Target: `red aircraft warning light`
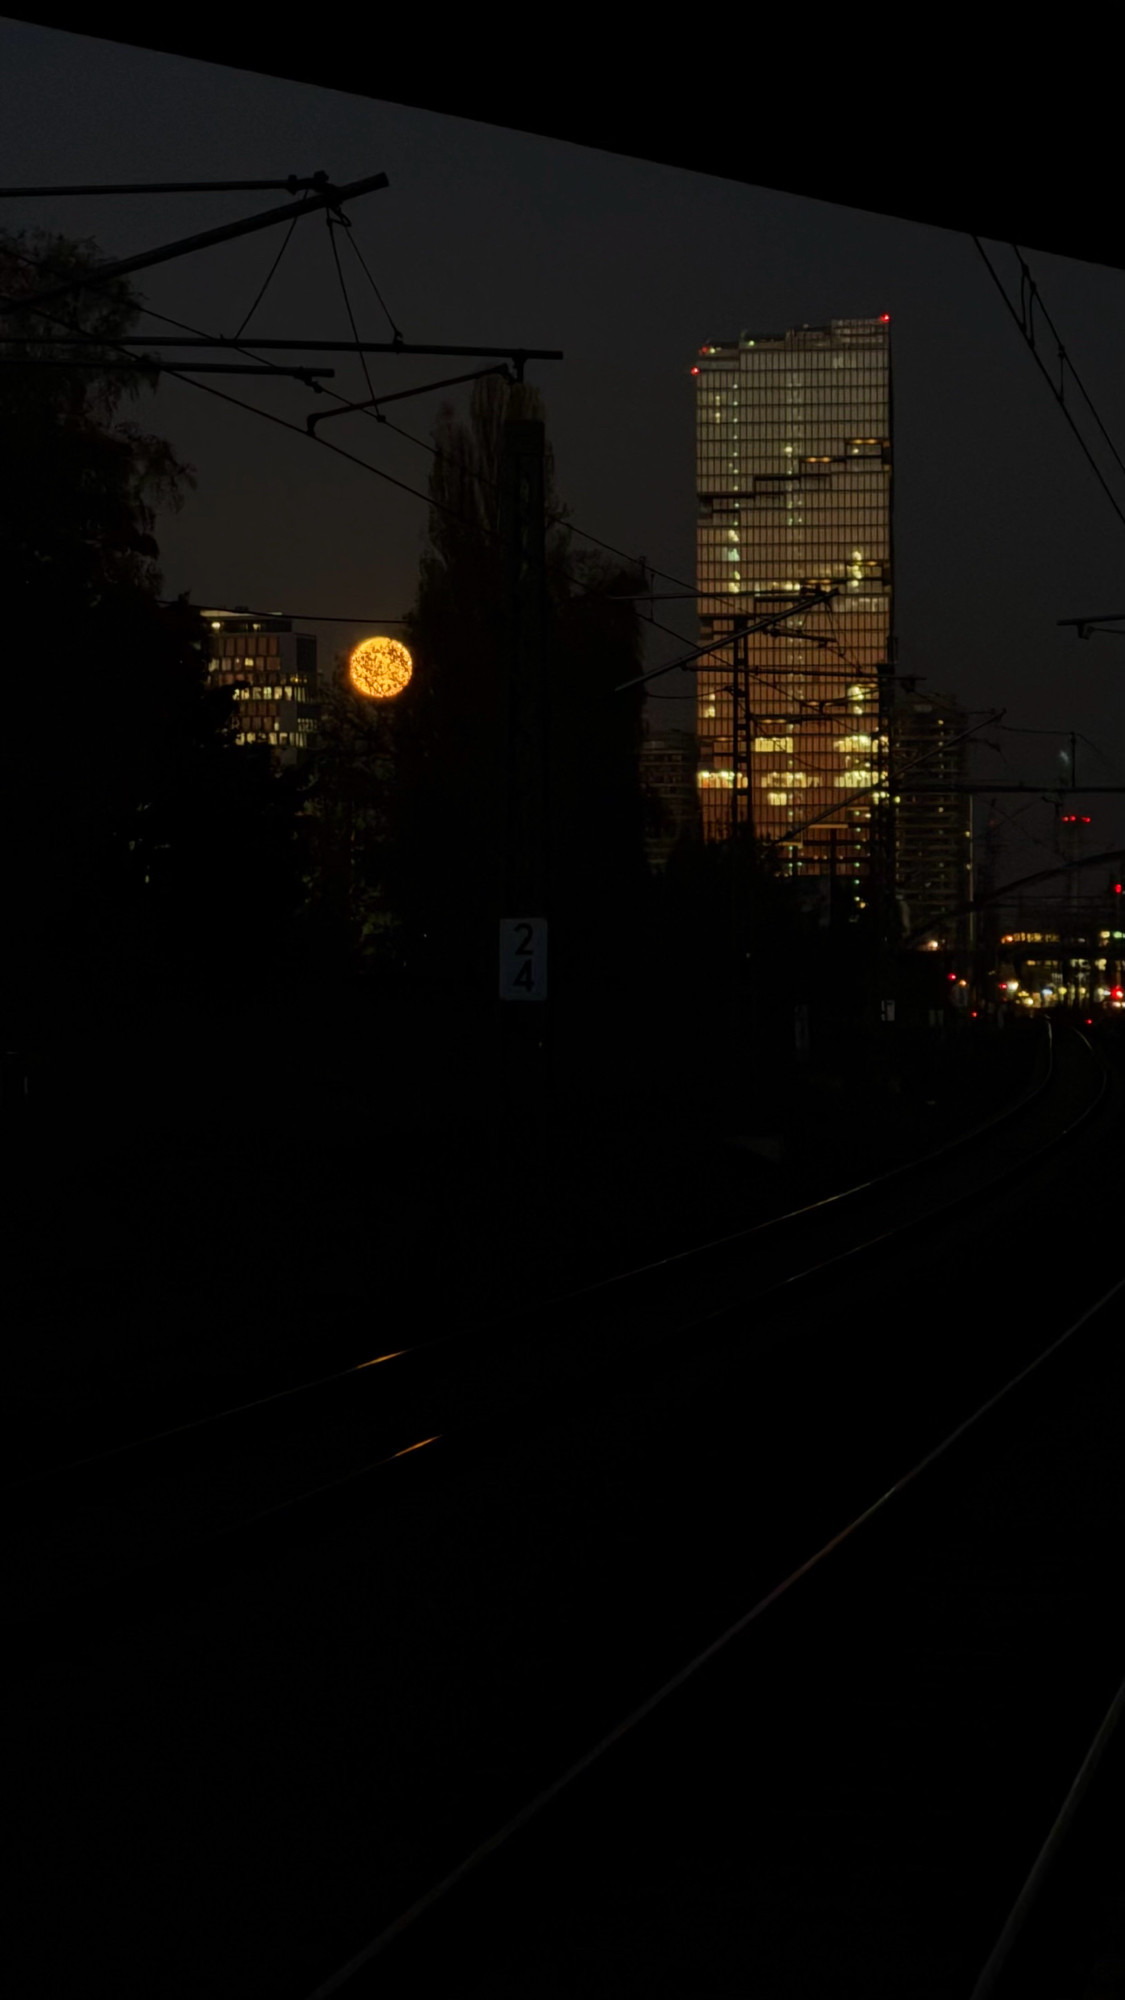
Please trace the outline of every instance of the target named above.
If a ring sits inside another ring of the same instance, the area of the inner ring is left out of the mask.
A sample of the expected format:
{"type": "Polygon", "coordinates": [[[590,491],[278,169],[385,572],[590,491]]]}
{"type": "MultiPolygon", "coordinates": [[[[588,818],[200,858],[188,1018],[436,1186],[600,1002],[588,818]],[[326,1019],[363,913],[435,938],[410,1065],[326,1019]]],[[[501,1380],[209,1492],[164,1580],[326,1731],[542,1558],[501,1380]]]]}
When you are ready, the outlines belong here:
{"type": "Polygon", "coordinates": [[[890,323],[890,317],[889,313],[884,313],[880,315],[880,322],[884,324],[890,323]]]}

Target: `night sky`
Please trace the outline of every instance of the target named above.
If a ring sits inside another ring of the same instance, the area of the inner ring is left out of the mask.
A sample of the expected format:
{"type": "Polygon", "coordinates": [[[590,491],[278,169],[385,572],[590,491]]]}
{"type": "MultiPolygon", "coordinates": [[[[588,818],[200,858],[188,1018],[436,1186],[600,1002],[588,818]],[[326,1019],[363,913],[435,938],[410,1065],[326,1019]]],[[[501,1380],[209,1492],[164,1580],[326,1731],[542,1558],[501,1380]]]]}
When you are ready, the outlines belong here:
{"type": "MultiPolygon", "coordinates": [[[[357,241],[406,340],[561,347],[567,359],[530,371],[545,392],[561,490],[580,526],[690,581],[695,563],[691,357],[703,341],[887,311],[893,315],[897,444],[897,618],[901,666],[975,710],[1004,707],[1008,725],[1083,733],[1078,772],[1090,782],[1125,782],[1125,643],[1102,636],[1082,645],[1056,619],[1125,610],[1125,536],[968,239],[946,232],[346,95],[6,21],[0,23],[0,185],[327,173],[339,183],[384,170],[392,185],[352,206],[357,241]]],[[[308,442],[169,380],[141,410],[198,471],[198,491],[159,529],[167,589],[205,602],[358,616],[357,628],[320,627],[328,650],[401,613],[411,599],[426,517],[421,503],[308,442]]],[[[1030,260],[1048,308],[1119,450],[1125,457],[1125,275],[1037,253],[1030,260]]],[[[121,255],[231,219],[284,196],[5,200],[0,222],[94,236],[105,255],[121,255]]],[[[234,333],[281,242],[277,230],[158,269],[139,280],[152,307],[212,332],[234,333]]],[[[248,334],[349,336],[322,219],[302,221],[248,334]]],[[[428,455],[365,418],[353,416],[328,425],[327,436],[424,491],[428,455]]],[[[987,732],[1004,750],[979,766],[997,778],[1058,776],[1060,738],[987,732]]],[[[219,386],[300,423],[320,402],[301,386],[247,379],[219,386]]],[[[1048,863],[1053,813],[1036,803],[1009,838],[1011,871],[1048,863]]],[[[389,357],[371,364],[377,391],[457,372],[458,365],[389,357]]],[[[389,328],[355,261],[345,262],[362,336],[385,339],[389,328]]],[[[1125,838],[1125,798],[1089,801],[1099,848],[1125,838]]],[[[441,398],[427,395],[390,414],[426,436],[441,398]]],[[[653,721],[692,725],[690,701],[654,702],[653,721]]],[[[364,394],[358,362],[338,356],[336,390],[364,394]]],[[[690,605],[660,607],[690,644],[696,635],[690,605]]],[[[1100,460],[1124,509],[1125,479],[1100,445],[1100,460]]],[[[675,656],[675,642],[654,634],[649,663],[675,656]]],[[[1006,275],[1016,275],[1011,251],[988,245],[1006,275]]],[[[681,696],[691,684],[678,677],[660,685],[681,696]]]]}

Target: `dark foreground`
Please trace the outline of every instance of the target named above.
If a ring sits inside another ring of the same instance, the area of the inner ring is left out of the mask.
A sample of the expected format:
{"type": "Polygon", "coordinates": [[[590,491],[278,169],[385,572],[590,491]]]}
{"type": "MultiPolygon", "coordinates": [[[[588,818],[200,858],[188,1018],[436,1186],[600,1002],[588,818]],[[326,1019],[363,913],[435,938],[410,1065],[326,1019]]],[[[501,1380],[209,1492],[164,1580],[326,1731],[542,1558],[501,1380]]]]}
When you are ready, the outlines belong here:
{"type": "MultiPolygon", "coordinates": [[[[19,1711],[17,1900],[46,1993],[111,1980],[119,1993],[301,1995],[310,1993],[890,1484],[1119,1278],[1119,1085],[1079,1135],[1039,1158],[1089,1097],[1090,1065],[1074,1043],[1049,1101],[1011,1132],[1030,1165],[953,1210],[964,1158],[926,1196],[946,1206],[883,1252],[835,1263],[816,1280],[724,1320],[725,1341],[685,1335],[679,1351],[551,1417],[539,1403],[447,1453],[415,1453],[392,1488],[357,1482],[330,1515],[314,1512],[252,1559],[216,1563],[177,1596],[137,1600],[111,1623],[81,1614],[10,1633],[19,1711]]],[[[1111,1305],[932,1477],[739,1637],[484,1867],[363,1970],[354,1991],[761,1993],[968,1993],[1120,1674],[1112,1579],[1125,1521],[1119,1309],[1111,1305]]],[[[878,1224],[880,1195],[856,1236],[878,1224]]]]}

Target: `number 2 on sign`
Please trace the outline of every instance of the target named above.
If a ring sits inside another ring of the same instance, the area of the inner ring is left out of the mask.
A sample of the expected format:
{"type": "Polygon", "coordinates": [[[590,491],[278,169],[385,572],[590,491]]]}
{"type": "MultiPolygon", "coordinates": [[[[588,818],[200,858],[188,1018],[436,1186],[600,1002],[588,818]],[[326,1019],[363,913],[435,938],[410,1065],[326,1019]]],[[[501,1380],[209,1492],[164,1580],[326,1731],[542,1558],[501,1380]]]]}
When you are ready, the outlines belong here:
{"type": "Polygon", "coordinates": [[[500,926],[500,984],[501,998],[522,1001],[542,1001],[546,995],[546,958],[547,928],[545,920],[503,919],[500,926]]]}
{"type": "Polygon", "coordinates": [[[533,950],[533,926],[529,923],[523,922],[516,925],[516,930],[519,941],[516,946],[516,954],[524,960],[514,978],[513,984],[529,993],[534,989],[533,950]]]}

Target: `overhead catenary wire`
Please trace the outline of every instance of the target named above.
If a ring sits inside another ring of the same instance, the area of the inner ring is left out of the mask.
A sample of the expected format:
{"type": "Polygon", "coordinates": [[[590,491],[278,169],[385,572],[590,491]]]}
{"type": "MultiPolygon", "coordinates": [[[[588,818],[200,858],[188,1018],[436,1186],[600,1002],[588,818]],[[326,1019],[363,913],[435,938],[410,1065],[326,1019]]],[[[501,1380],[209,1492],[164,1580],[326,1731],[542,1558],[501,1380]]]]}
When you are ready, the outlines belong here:
{"type": "Polygon", "coordinates": [[[993,281],[1051,392],[1119,521],[1125,527],[1125,512],[1114,495],[1066,403],[1064,393],[1056,387],[1024,319],[1009,298],[1006,287],[988,256],[979,237],[974,235],[971,239],[979,253],[993,281]]]}
{"type": "MultiPolygon", "coordinates": [[[[577,525],[565,513],[548,517],[547,526],[563,526],[570,532],[611,554],[646,574],[674,584],[685,591],[689,596],[699,596],[683,578],[662,570],[651,564],[645,559],[625,551],[577,525]]],[[[327,448],[359,465],[364,466],[373,473],[416,497],[425,499],[428,505],[434,506],[439,512],[443,512],[469,525],[458,511],[434,499],[432,495],[423,496],[405,482],[396,479],[368,461],[361,460],[356,454],[348,453],[341,447],[331,445],[327,440],[317,438],[317,442],[325,444],[327,448]]],[[[359,409],[357,413],[366,415],[376,421],[381,421],[396,433],[435,457],[449,457],[437,447],[384,417],[378,416],[376,412],[359,409]]],[[[354,341],[360,347],[359,336],[354,317],[335,242],[332,216],[326,209],[326,218],[333,255],[343,294],[354,341]]],[[[169,315],[161,313],[146,305],[142,308],[149,316],[187,332],[200,339],[206,338],[198,329],[169,315]]],[[[285,419],[278,418],[275,413],[258,410],[257,412],[272,421],[278,422],[300,434],[298,427],[287,423],[285,419]]],[[[662,629],[682,642],[681,636],[652,616],[648,616],[648,621],[656,629],[662,629]]],[[[191,381],[192,377],[187,371],[169,368],[163,371],[178,379],[191,381]]],[[[261,361],[261,354],[244,348],[238,343],[240,337],[236,336],[237,351],[248,353],[254,361],[261,361]]],[[[365,375],[372,400],[376,400],[365,360],[361,354],[365,375]]],[[[329,395],[344,407],[348,407],[347,399],[330,390],[329,395]]],[[[471,475],[484,484],[496,484],[487,480],[487,475],[476,472],[471,475]]],[[[843,657],[843,650],[837,639],[826,642],[834,645],[843,657]]],[[[370,281],[378,297],[378,289],[371,274],[367,272],[370,281]]],[[[580,590],[585,588],[580,579],[571,578],[580,590]]],[[[240,406],[252,411],[258,406],[243,404],[240,406]]],[[[396,327],[394,330],[396,342],[401,338],[396,327]]],[[[226,398],[238,406],[236,398],[226,398]]],[[[850,660],[847,664],[855,671],[854,664],[850,660]]],[[[137,344],[141,344],[142,336],[137,336],[137,344]]],[[[315,431],[307,431],[307,434],[315,436],[315,431]]],[[[208,385],[198,383],[198,387],[203,388],[208,385]]],[[[349,229],[346,218],[341,218],[349,229]]],[[[644,612],[639,612],[640,616],[645,617],[644,612]]],[[[30,263],[34,260],[22,260],[30,263]]],[[[383,310],[387,311],[384,303],[383,310]]],[[[294,221],[300,218],[294,217],[294,221]]],[[[106,343],[112,345],[118,343],[106,343]]]]}
{"type": "Polygon", "coordinates": [[[299,203],[289,203],[227,225],[104,264],[84,266],[67,274],[63,283],[20,299],[0,301],[12,310],[39,312],[43,306],[72,293],[84,292],[176,258],[269,228],[295,214],[302,215],[329,207],[339,208],[343,201],[388,187],[386,174],[377,174],[340,188],[327,187],[306,191],[299,203]]]}
{"type": "MultiPolygon", "coordinates": [[[[306,428],[257,405],[246,402],[208,384],[196,381],[188,365],[177,367],[163,367],[163,373],[307,439],[310,435],[306,428]]],[[[378,478],[441,512],[449,514],[466,525],[470,525],[461,514],[354,453],[314,435],[313,441],[329,451],[370,472],[378,478]]],[[[152,317],[203,338],[194,327],[139,301],[142,310],[152,317]]],[[[143,343],[143,336],[133,336],[130,342],[107,337],[101,344],[133,358],[132,348],[143,343]]],[[[37,308],[47,322],[72,332],[77,331],[74,320],[55,312],[44,312],[37,308]]],[[[6,253],[33,269],[43,267],[34,260],[8,246],[6,253]]],[[[252,348],[233,342],[228,344],[255,362],[262,358],[252,348]]],[[[280,364],[266,363],[270,373],[285,374],[280,364]]],[[[347,400],[334,391],[323,391],[340,403],[347,400]]]]}
{"type": "MultiPolygon", "coordinates": [[[[548,526],[562,526],[570,533],[618,557],[632,567],[681,587],[687,599],[696,600],[703,594],[687,585],[684,579],[658,568],[643,557],[631,554],[584,529],[564,513],[548,517],[548,526]]],[[[432,443],[390,420],[383,418],[387,427],[431,456],[460,464],[432,443]]],[[[817,636],[807,642],[830,647],[839,653],[848,671],[854,675],[870,677],[867,670],[860,668],[847,654],[834,631],[832,636],[817,636]]],[[[682,645],[687,645],[687,639],[654,615],[643,610],[639,601],[634,600],[637,615],[656,629],[676,639],[682,645]]],[[[759,684],[798,701],[815,712],[821,705],[790,692],[764,677],[760,669],[755,669],[755,678],[759,684]]],[[[680,661],[672,661],[641,678],[647,680],[686,664],[680,661]]],[[[676,700],[695,700],[695,695],[657,695],[645,698],[676,700]]],[[[495,483],[482,473],[473,471],[472,476],[484,485],[494,487],[495,483]]],[[[729,643],[731,634],[716,641],[713,651],[729,643]]],[[[573,579],[580,589],[585,588],[579,579],[573,579]]],[[[649,593],[641,592],[638,597],[645,599],[649,593]]],[[[760,628],[768,632],[769,624],[760,628]]]]}
{"type": "MultiPolygon", "coordinates": [[[[308,623],[338,623],[355,626],[406,623],[402,618],[371,615],[363,616],[342,614],[306,613],[282,610],[263,611],[241,606],[215,605],[205,598],[197,608],[201,611],[216,610],[226,615],[263,620],[284,619],[297,620],[308,623]]],[[[169,608],[189,600],[185,593],[181,597],[157,600],[163,605],[169,608]]]]}
{"type": "Polygon", "coordinates": [[[295,194],[304,189],[312,190],[330,186],[329,175],[321,170],[310,177],[291,175],[278,179],[199,181],[159,183],[89,184],[16,187],[0,187],[0,198],[9,198],[144,195],[286,191],[295,194]]]}
{"type": "Polygon", "coordinates": [[[1037,307],[1056,342],[1061,381],[1063,368],[1068,370],[1090,411],[1099,430],[1120,470],[1125,473],[1125,462],[1084,383],[1045,305],[1040,288],[1019,246],[1013,243],[1011,247],[1019,262],[1021,275],[1021,305],[1025,296],[1027,300],[1026,320],[1028,333],[1034,339],[1034,314],[1037,307]]]}
{"type": "MultiPolygon", "coordinates": [[[[308,441],[310,436],[306,428],[258,405],[247,402],[209,384],[197,380],[182,368],[164,367],[164,373],[222,401],[274,424],[308,441]]],[[[465,517],[427,494],[346,449],[314,435],[312,441],[322,448],[371,473],[378,478],[441,512],[447,513],[466,525],[465,517]]],[[[132,353],[123,342],[107,338],[104,345],[124,353],[132,353]]],[[[62,325],[72,324],[53,314],[43,316],[62,325]]]]}
{"type": "Polygon", "coordinates": [[[289,245],[299,217],[293,216],[282,242],[271,263],[266,276],[261,286],[237,331],[234,339],[239,340],[265,295],[289,245]]]}
{"type": "Polygon", "coordinates": [[[392,335],[396,342],[403,342],[404,336],[386,304],[381,291],[362,254],[352,225],[347,234],[347,239],[363,270],[391,329],[392,335]]]}
{"type": "MultiPolygon", "coordinates": [[[[887,782],[885,773],[875,783],[850,793],[820,813],[796,826],[789,827],[778,838],[779,842],[790,842],[848,807],[885,789],[887,782]]],[[[994,723],[1004,714],[1000,711],[995,715],[986,715],[982,720],[948,741],[935,745],[896,772],[894,779],[896,787],[913,771],[919,768],[941,752],[969,739],[982,728],[994,723]]]]}
{"type": "MultiPolygon", "coordinates": [[[[345,459],[371,472],[379,478],[465,525],[475,525],[457,510],[438,500],[431,494],[425,494],[368,461],[316,435],[315,431],[295,424],[275,413],[225,394],[211,385],[196,381],[196,387],[294,432],[295,435],[313,436],[316,442],[345,459]]],[[[639,556],[626,552],[575,524],[566,513],[548,516],[547,527],[559,526],[610,553],[647,575],[656,576],[681,588],[690,596],[698,596],[683,578],[657,568],[639,556]]],[[[449,458],[438,447],[372,411],[360,408],[357,412],[383,424],[435,458],[449,458]]],[[[138,301],[141,310],[148,316],[201,340],[208,339],[198,328],[152,307],[143,301],[138,301]]],[[[331,216],[326,213],[333,253],[357,347],[360,343],[335,244],[331,216]]],[[[684,643],[682,636],[655,617],[640,610],[638,605],[638,614],[654,627],[684,643]]],[[[166,367],[161,371],[175,379],[191,383],[194,379],[188,368],[166,367]]],[[[261,353],[243,345],[237,336],[234,342],[227,343],[256,362],[262,362],[261,353]]],[[[70,331],[79,331],[74,324],[53,313],[41,315],[49,321],[70,331]]],[[[347,399],[335,391],[325,391],[317,384],[318,393],[325,394],[345,408],[351,407],[347,399]]],[[[837,638],[825,641],[839,651],[852,671],[857,671],[855,663],[848,660],[837,638]]],[[[104,344],[125,353],[130,351],[125,342],[108,340],[104,344]]],[[[484,485],[496,485],[481,472],[472,472],[471,476],[484,485]]],[[[32,259],[20,255],[19,260],[32,268],[42,268],[32,259]]],[[[578,578],[572,576],[571,581],[584,593],[589,588],[578,578]]],[[[776,684],[763,678],[760,684],[772,687],[775,692],[784,693],[776,684]]],[[[132,336],[131,345],[143,345],[143,335],[132,336]]],[[[792,697],[815,710],[817,704],[805,701],[802,696],[792,697]]],[[[279,376],[283,371],[279,364],[266,363],[267,368],[276,367],[279,376]]],[[[669,667],[658,671],[673,670],[674,661],[669,667]]]]}
{"type": "MultiPolygon", "coordinates": [[[[337,218],[326,209],[325,218],[332,255],[353,339],[359,343],[359,333],[340,259],[335,234],[337,222],[347,230],[349,226],[345,218],[337,218]]],[[[375,393],[366,356],[360,351],[359,357],[369,396],[373,399],[375,393]]]]}

